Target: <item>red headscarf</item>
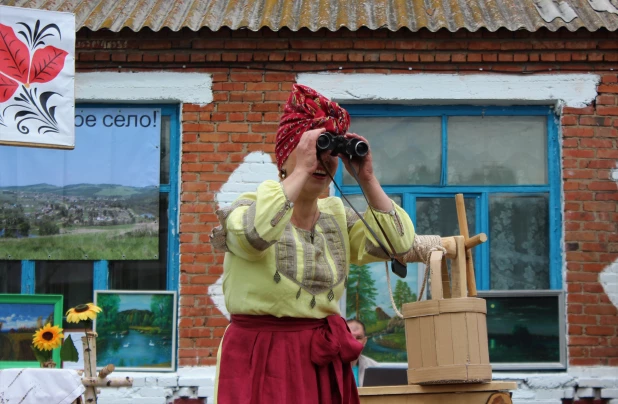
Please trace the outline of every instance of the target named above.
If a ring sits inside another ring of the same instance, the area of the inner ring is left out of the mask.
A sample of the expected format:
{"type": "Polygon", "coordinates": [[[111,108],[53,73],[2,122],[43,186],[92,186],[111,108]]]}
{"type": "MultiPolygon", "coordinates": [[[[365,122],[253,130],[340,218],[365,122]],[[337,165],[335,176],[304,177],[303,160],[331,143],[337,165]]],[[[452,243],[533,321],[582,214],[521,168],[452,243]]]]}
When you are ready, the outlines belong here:
{"type": "Polygon", "coordinates": [[[343,135],[347,132],[350,124],[350,117],[347,111],[334,102],[320,94],[316,91],[306,86],[294,84],[292,91],[284,109],[277,133],[275,150],[278,169],[280,169],[291,153],[297,146],[303,133],[312,129],[324,128],[332,134],[343,135]]]}

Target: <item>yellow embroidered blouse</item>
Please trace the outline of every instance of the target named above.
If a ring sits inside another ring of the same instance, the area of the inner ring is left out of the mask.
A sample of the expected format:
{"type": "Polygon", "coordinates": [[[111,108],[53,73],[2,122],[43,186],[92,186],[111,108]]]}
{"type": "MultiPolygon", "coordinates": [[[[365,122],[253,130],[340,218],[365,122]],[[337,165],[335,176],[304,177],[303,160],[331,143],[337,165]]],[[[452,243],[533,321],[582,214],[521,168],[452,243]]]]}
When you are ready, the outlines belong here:
{"type": "MultiPolygon", "coordinates": [[[[355,212],[344,206],[341,198],[333,197],[318,200],[319,217],[313,232],[295,227],[290,221],[294,206],[287,198],[280,183],[270,180],[261,184],[255,193],[244,193],[230,207],[217,211],[221,225],[212,232],[211,241],[216,248],[225,250],[223,288],[227,310],[232,314],[271,315],[279,317],[320,318],[339,313],[338,301],[344,292],[350,263],[359,264],[388,260],[355,212]]],[[[393,202],[393,210],[389,212],[374,211],[377,218],[392,243],[397,256],[406,252],[413,246],[414,230],[411,220],[405,211],[393,202]]],[[[386,247],[388,246],[372,214],[368,212],[363,216],[386,247]]]]}

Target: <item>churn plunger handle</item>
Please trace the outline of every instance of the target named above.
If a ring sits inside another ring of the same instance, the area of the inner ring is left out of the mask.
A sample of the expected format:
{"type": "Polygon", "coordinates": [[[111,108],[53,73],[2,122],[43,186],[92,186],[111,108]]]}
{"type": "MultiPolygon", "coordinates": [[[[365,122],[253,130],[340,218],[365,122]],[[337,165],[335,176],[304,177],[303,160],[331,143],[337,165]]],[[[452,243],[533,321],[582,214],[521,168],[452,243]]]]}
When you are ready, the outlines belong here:
{"type": "Polygon", "coordinates": [[[470,238],[468,227],[463,194],[456,194],[455,197],[458,221],[460,231],[460,235],[464,236],[465,248],[466,274],[468,294],[469,297],[477,296],[474,266],[471,249],[477,245],[487,241],[487,237],[483,232],[470,238]]]}

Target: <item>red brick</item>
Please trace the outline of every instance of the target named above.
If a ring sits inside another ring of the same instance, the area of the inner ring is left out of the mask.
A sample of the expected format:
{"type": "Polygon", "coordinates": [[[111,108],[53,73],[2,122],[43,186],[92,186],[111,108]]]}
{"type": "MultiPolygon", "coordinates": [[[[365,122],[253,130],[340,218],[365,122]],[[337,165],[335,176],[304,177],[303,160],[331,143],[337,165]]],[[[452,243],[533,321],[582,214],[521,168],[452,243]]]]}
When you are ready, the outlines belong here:
{"type": "Polygon", "coordinates": [[[586,314],[593,315],[617,315],[618,311],[613,305],[591,305],[593,306],[589,306],[585,307],[584,311],[586,314]]]}
{"type": "Polygon", "coordinates": [[[242,144],[232,143],[226,144],[228,143],[222,143],[217,146],[217,151],[220,152],[240,152],[242,151],[244,146],[242,144]]]}
{"type": "Polygon", "coordinates": [[[251,111],[256,112],[268,112],[279,111],[280,107],[280,104],[276,103],[260,103],[256,104],[251,105],[251,111]]]}
{"type": "Polygon", "coordinates": [[[596,211],[594,212],[602,211],[611,212],[616,211],[616,204],[611,202],[584,202],[583,207],[584,211],[596,211]]]}
{"type": "MultiPolygon", "coordinates": [[[[600,317],[600,325],[618,325],[618,317],[614,316],[614,317],[607,316],[604,316],[600,317]]],[[[618,343],[618,338],[613,338],[612,342],[615,347],[618,343]]]]}
{"type": "Polygon", "coordinates": [[[595,174],[594,170],[587,170],[589,169],[580,170],[566,169],[563,173],[564,178],[572,178],[587,179],[594,178],[595,174]]]}
{"type": "Polygon", "coordinates": [[[267,72],[264,77],[264,81],[269,82],[294,82],[296,78],[296,74],[294,73],[277,73],[267,72]]]}
{"type": "Polygon", "coordinates": [[[581,273],[567,272],[566,277],[567,282],[597,282],[598,280],[598,276],[597,274],[589,273],[581,273]]]}
{"type": "Polygon", "coordinates": [[[222,326],[224,327],[228,325],[229,321],[224,317],[213,317],[215,316],[211,317],[207,320],[207,326],[212,327],[222,326]]]}
{"type": "Polygon", "coordinates": [[[251,131],[257,133],[276,133],[278,128],[278,124],[252,124],[251,127],[251,131]]]}
{"type": "Polygon", "coordinates": [[[595,337],[583,336],[574,336],[569,338],[568,342],[569,346],[580,345],[589,346],[598,344],[599,338],[595,337]]]}
{"type": "Polygon", "coordinates": [[[230,77],[232,81],[241,82],[259,82],[263,81],[263,74],[261,73],[231,73],[230,77]]]}
{"type": "Polygon", "coordinates": [[[229,141],[230,138],[228,134],[216,133],[212,133],[208,134],[200,134],[200,138],[199,136],[201,142],[215,142],[213,143],[225,142],[229,141]]]}
{"type": "Polygon", "coordinates": [[[593,194],[589,192],[575,191],[565,191],[564,196],[565,194],[565,200],[570,201],[583,201],[592,200],[593,198],[593,194]]]}
{"type": "MultiPolygon", "coordinates": [[[[598,137],[605,137],[618,138],[618,129],[611,128],[607,127],[597,127],[599,128],[595,128],[595,136],[598,137]]],[[[616,120],[615,121],[614,126],[618,126],[618,119],[616,120]]]]}
{"type": "Polygon", "coordinates": [[[244,133],[249,132],[249,127],[250,126],[245,123],[221,123],[217,125],[217,130],[220,132],[242,132],[244,133]]]}
{"type": "Polygon", "coordinates": [[[616,97],[613,95],[606,94],[602,94],[602,95],[597,96],[596,101],[597,105],[612,105],[616,104],[616,97]]]}
{"type": "Polygon", "coordinates": [[[617,184],[613,181],[597,181],[593,182],[589,182],[586,187],[590,190],[599,191],[614,191],[618,189],[618,184],[617,184]]]}
{"type": "Polygon", "coordinates": [[[212,87],[213,91],[244,91],[245,89],[245,83],[214,83],[212,87]]]}
{"type": "Polygon", "coordinates": [[[587,335],[593,336],[591,335],[604,336],[615,336],[616,334],[616,329],[615,327],[607,326],[587,326],[585,331],[587,335]]]}
{"type": "Polygon", "coordinates": [[[601,82],[605,84],[608,83],[618,83],[618,74],[604,74],[601,78],[601,82]]]}
{"type": "Polygon", "coordinates": [[[612,148],[613,146],[613,141],[608,139],[581,139],[580,141],[580,145],[581,147],[592,148],[612,148]]]}
{"type": "MultiPolygon", "coordinates": [[[[599,263],[593,263],[589,262],[587,263],[583,263],[582,266],[582,270],[586,272],[589,272],[598,273],[604,270],[605,268],[605,264],[599,263]]],[[[594,259],[594,261],[598,261],[598,257],[594,259]]],[[[591,254],[596,254],[594,253],[588,253],[591,254]]]]}
{"type": "Polygon", "coordinates": [[[618,348],[604,347],[591,347],[590,350],[590,356],[593,357],[604,357],[602,358],[611,357],[618,357],[618,348]]]}
{"type": "Polygon", "coordinates": [[[611,125],[611,118],[607,117],[589,116],[580,116],[580,117],[579,121],[580,125],[595,126],[607,126],[611,125]]]}
{"type": "Polygon", "coordinates": [[[618,94],[618,84],[613,84],[609,85],[601,85],[598,87],[598,91],[601,93],[607,93],[618,94]]]}
{"type": "Polygon", "coordinates": [[[605,245],[597,243],[583,243],[581,247],[581,251],[590,251],[603,252],[607,250],[607,248],[605,245]]]}
{"type": "Polygon", "coordinates": [[[562,154],[565,157],[589,158],[594,158],[595,154],[595,150],[582,150],[576,149],[572,150],[570,149],[568,150],[564,150],[562,154]]]}
{"type": "Polygon", "coordinates": [[[588,106],[583,108],[565,107],[563,109],[563,114],[588,115],[592,115],[594,112],[594,107],[592,106],[588,106]]]}
{"type": "Polygon", "coordinates": [[[244,134],[240,135],[231,135],[232,139],[233,142],[238,143],[252,143],[263,142],[264,138],[262,135],[252,134],[244,134]]]}
{"type": "Polygon", "coordinates": [[[603,293],[604,291],[603,287],[599,284],[598,283],[596,284],[583,284],[583,290],[588,293],[603,293]]]}
{"type": "MultiPolygon", "coordinates": [[[[601,364],[598,359],[590,358],[572,358],[568,361],[571,366],[590,366],[599,365],[601,364]]],[[[578,400],[577,400],[576,404],[599,404],[592,401],[587,402],[582,399],[578,400]]]]}
{"type": "Polygon", "coordinates": [[[594,135],[594,130],[593,128],[583,127],[564,127],[562,133],[564,137],[593,137],[594,135]]]}
{"type": "Polygon", "coordinates": [[[250,108],[250,104],[236,103],[229,103],[225,104],[218,104],[216,109],[220,112],[248,112],[250,108]]]}
{"type": "Polygon", "coordinates": [[[570,126],[577,125],[578,120],[577,116],[569,115],[563,115],[561,119],[561,124],[564,126],[570,126]]]}
{"type": "Polygon", "coordinates": [[[517,62],[527,62],[529,58],[527,54],[515,54],[514,57],[514,61],[517,62]]]}
{"type": "Polygon", "coordinates": [[[247,83],[246,86],[246,90],[249,91],[278,91],[279,89],[279,83],[271,82],[261,82],[259,83],[247,83]]]}
{"type": "Polygon", "coordinates": [[[601,105],[597,106],[597,112],[599,115],[603,115],[618,116],[618,106],[608,106],[601,105]]]}
{"type": "Polygon", "coordinates": [[[568,334],[569,336],[578,335],[582,335],[583,327],[578,325],[569,325],[568,328],[568,334]]]}
{"type": "Polygon", "coordinates": [[[571,61],[571,54],[569,53],[557,53],[556,56],[556,61],[561,62],[567,62],[571,61]]]}
{"type": "Polygon", "coordinates": [[[571,314],[569,315],[568,316],[568,323],[573,324],[596,324],[597,321],[595,317],[584,315],[579,315],[571,314]]]}
{"type": "Polygon", "coordinates": [[[597,157],[600,158],[605,158],[618,159],[618,149],[606,150],[608,149],[600,149],[598,150],[597,151],[597,157]]]}
{"type": "Polygon", "coordinates": [[[606,231],[611,231],[611,232],[615,231],[616,225],[615,223],[595,222],[591,222],[589,223],[584,223],[584,228],[585,230],[606,231]]]}
{"type": "Polygon", "coordinates": [[[588,294],[590,293],[583,294],[579,294],[575,293],[577,294],[568,294],[567,297],[567,301],[570,303],[581,303],[586,305],[589,304],[594,304],[598,303],[598,298],[597,294],[588,294]]]}

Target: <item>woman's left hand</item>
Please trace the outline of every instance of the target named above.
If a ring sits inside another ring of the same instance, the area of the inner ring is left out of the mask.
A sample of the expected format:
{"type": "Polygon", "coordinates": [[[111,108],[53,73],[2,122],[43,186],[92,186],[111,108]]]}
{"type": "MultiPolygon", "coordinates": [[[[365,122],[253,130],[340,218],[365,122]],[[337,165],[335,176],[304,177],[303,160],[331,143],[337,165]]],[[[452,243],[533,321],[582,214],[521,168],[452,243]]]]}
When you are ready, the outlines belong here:
{"type": "MultiPolygon", "coordinates": [[[[339,154],[340,157],[346,169],[351,176],[355,177],[351,170],[351,165],[357,173],[360,184],[361,185],[368,183],[375,179],[373,168],[371,148],[369,148],[368,154],[363,157],[353,157],[351,161],[348,155],[339,154]]],[[[363,141],[368,144],[370,143],[363,137],[354,133],[345,133],[345,139],[352,139],[354,138],[363,141]]]]}

